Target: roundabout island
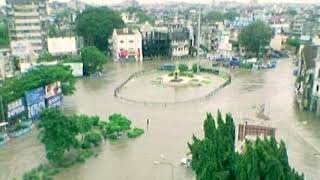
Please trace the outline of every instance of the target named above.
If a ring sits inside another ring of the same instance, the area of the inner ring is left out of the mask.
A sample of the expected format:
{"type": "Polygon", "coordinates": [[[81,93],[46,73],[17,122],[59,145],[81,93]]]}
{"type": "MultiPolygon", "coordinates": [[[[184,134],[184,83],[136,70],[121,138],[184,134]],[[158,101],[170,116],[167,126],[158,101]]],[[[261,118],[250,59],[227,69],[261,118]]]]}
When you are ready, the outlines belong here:
{"type": "Polygon", "coordinates": [[[218,70],[201,68],[198,70],[194,63],[191,67],[186,64],[166,64],[157,70],[141,71],[134,73],[125,81],[115,89],[115,96],[125,101],[137,103],[152,104],[161,104],[180,103],[206,100],[231,82],[231,76],[224,72],[218,70]],[[138,87],[144,87],[138,91],[137,92],[138,87]]]}

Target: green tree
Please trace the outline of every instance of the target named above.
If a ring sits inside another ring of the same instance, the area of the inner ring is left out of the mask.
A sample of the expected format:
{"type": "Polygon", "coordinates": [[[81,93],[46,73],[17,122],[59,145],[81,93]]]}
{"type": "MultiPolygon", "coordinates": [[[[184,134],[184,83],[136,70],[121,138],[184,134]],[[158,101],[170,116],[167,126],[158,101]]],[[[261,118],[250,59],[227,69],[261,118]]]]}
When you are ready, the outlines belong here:
{"type": "Polygon", "coordinates": [[[297,39],[289,38],[286,40],[286,44],[290,46],[295,48],[295,53],[297,53],[300,47],[300,41],[297,39]]]}
{"type": "Polygon", "coordinates": [[[263,50],[265,46],[269,45],[270,42],[272,37],[272,31],[271,27],[262,21],[258,20],[251,23],[251,24],[246,27],[242,29],[239,35],[239,41],[240,45],[245,47],[246,51],[255,54],[259,59],[259,53],[263,50]]]}
{"type": "Polygon", "coordinates": [[[7,47],[9,46],[9,42],[8,27],[6,21],[7,20],[2,20],[4,21],[0,21],[0,48],[3,47],[7,47]]]}
{"type": "Polygon", "coordinates": [[[289,166],[287,153],[285,145],[282,141],[279,145],[275,138],[260,140],[259,138],[254,142],[247,141],[242,154],[235,152],[235,128],[233,119],[231,114],[227,114],[224,120],[220,112],[218,110],[217,124],[211,114],[208,114],[204,122],[204,138],[202,139],[193,136],[193,142],[188,144],[192,158],[191,166],[195,172],[197,180],[206,180],[210,179],[217,180],[227,180],[232,179],[241,180],[264,179],[290,179],[298,180],[303,179],[303,175],[301,175],[289,166]]]}
{"type": "Polygon", "coordinates": [[[78,15],[75,23],[76,27],[76,31],[78,35],[84,37],[85,45],[90,46],[95,46],[102,51],[108,51],[108,39],[112,34],[113,30],[116,28],[120,28],[124,27],[124,23],[121,18],[118,12],[112,10],[106,7],[98,7],[94,8],[88,8],[78,15]]]}
{"type": "Polygon", "coordinates": [[[94,131],[90,131],[85,135],[84,142],[84,146],[88,148],[92,146],[98,146],[102,141],[102,136],[100,132],[94,131]]]}
{"type": "Polygon", "coordinates": [[[189,68],[187,64],[179,64],[178,68],[181,73],[183,73],[187,71],[188,71],[189,68]]]}
{"type": "MultiPolygon", "coordinates": [[[[194,135],[192,144],[188,144],[190,151],[192,155],[192,168],[195,172],[197,176],[197,180],[218,179],[228,179],[233,177],[234,163],[233,152],[230,151],[235,148],[231,147],[235,145],[228,140],[232,138],[232,134],[225,134],[229,128],[228,124],[224,122],[219,111],[218,114],[218,125],[216,128],[216,124],[211,114],[207,114],[207,118],[204,122],[204,140],[197,139],[194,135]]],[[[232,123],[233,125],[233,120],[229,119],[232,123]]]]}
{"type": "Polygon", "coordinates": [[[95,47],[93,46],[89,46],[91,47],[86,47],[81,50],[81,57],[83,64],[83,70],[85,75],[89,75],[97,71],[101,71],[103,69],[103,65],[107,62],[107,59],[105,55],[95,47]]]}
{"type": "Polygon", "coordinates": [[[224,18],[228,20],[232,21],[236,20],[234,19],[239,16],[239,12],[238,14],[235,10],[230,10],[224,14],[224,18]]]}
{"type": "Polygon", "coordinates": [[[236,165],[236,179],[242,180],[251,179],[286,179],[299,180],[304,179],[304,176],[299,174],[293,169],[289,166],[287,153],[285,145],[281,140],[279,145],[273,136],[269,139],[260,140],[258,137],[255,142],[251,142],[247,141],[245,147],[243,154],[237,156],[238,158],[236,165]]]}
{"type": "Polygon", "coordinates": [[[45,51],[41,53],[40,54],[37,60],[39,62],[48,62],[56,60],[55,59],[49,52],[45,51]]]}
{"type": "Polygon", "coordinates": [[[105,126],[104,129],[105,127],[106,132],[109,137],[115,135],[116,137],[114,138],[116,138],[121,135],[125,132],[131,129],[131,121],[125,116],[121,114],[113,114],[109,116],[109,120],[105,126]]]}
{"type": "Polygon", "coordinates": [[[77,141],[76,136],[78,133],[76,122],[69,118],[64,115],[60,110],[56,109],[46,109],[41,113],[39,126],[40,130],[40,134],[39,134],[41,141],[45,147],[47,159],[54,164],[62,164],[64,161],[64,153],[77,145],[77,141]]]}
{"type": "Polygon", "coordinates": [[[222,22],[224,19],[224,14],[222,12],[214,10],[215,11],[209,11],[206,15],[205,13],[204,19],[205,21],[210,22],[222,22]]]}
{"type": "Polygon", "coordinates": [[[69,67],[67,67],[60,65],[55,65],[53,66],[40,66],[34,69],[27,73],[22,74],[22,75],[6,79],[2,84],[0,88],[0,94],[2,95],[4,108],[6,111],[7,104],[19,98],[24,97],[26,91],[29,91],[36,88],[43,87],[46,85],[51,84],[57,81],[61,82],[62,93],[65,95],[70,95],[74,93],[75,89],[75,84],[76,80],[71,71],[69,67]]]}
{"type": "Polygon", "coordinates": [[[287,14],[290,16],[296,16],[298,14],[296,10],[291,8],[289,8],[286,13],[287,14]]]}
{"type": "Polygon", "coordinates": [[[147,15],[142,9],[134,7],[129,7],[127,10],[128,13],[133,14],[135,13],[136,15],[139,19],[139,23],[143,23],[148,22],[151,24],[154,24],[155,20],[155,17],[147,15]]]}

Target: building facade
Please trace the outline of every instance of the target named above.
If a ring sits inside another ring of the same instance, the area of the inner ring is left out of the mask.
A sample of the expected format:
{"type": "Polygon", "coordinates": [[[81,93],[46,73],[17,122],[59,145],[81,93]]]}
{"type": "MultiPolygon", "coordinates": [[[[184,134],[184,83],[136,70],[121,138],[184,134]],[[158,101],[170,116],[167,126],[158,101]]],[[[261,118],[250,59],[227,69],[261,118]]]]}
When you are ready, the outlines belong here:
{"type": "Polygon", "coordinates": [[[14,70],[13,65],[14,67],[13,60],[11,57],[11,53],[10,49],[6,48],[4,49],[0,49],[0,79],[3,79],[7,77],[12,77],[14,74],[14,70]]]}
{"type": "Polygon", "coordinates": [[[170,43],[170,53],[172,58],[180,58],[189,56],[190,46],[190,41],[189,30],[181,24],[176,22],[175,22],[169,25],[169,33],[171,42],[170,43]]]}
{"type": "Polygon", "coordinates": [[[125,60],[134,61],[142,61],[143,59],[142,46],[142,37],[141,33],[137,30],[127,29],[129,28],[124,28],[122,29],[115,29],[112,36],[112,52],[114,59],[114,61],[121,61],[125,60]]]}
{"type": "Polygon", "coordinates": [[[164,27],[153,27],[149,24],[144,24],[146,25],[141,26],[140,31],[142,35],[142,45],[143,55],[144,59],[153,58],[166,58],[170,56],[170,39],[168,31],[168,28],[164,27]]]}
{"type": "Polygon", "coordinates": [[[46,49],[47,25],[47,0],[7,0],[6,3],[7,14],[9,19],[9,33],[11,42],[28,42],[32,48],[34,52],[38,53],[45,49],[46,49]]]}

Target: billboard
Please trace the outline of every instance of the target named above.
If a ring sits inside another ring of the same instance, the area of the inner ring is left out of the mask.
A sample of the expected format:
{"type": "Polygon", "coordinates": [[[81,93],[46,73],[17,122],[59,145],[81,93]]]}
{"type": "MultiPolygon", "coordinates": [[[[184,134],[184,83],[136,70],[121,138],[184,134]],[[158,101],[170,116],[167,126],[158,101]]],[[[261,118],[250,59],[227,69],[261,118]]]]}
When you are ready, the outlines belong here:
{"type": "Polygon", "coordinates": [[[13,57],[14,56],[23,57],[30,56],[33,51],[31,44],[27,41],[23,41],[19,40],[20,41],[11,41],[10,45],[11,47],[13,57]]]}
{"type": "Polygon", "coordinates": [[[60,107],[62,103],[62,97],[63,99],[62,95],[56,95],[58,96],[54,96],[46,100],[47,107],[50,108],[60,107]]]}
{"type": "Polygon", "coordinates": [[[39,118],[41,112],[45,107],[45,100],[43,100],[41,101],[36,103],[28,106],[28,117],[34,120],[35,119],[39,118]]]}
{"type": "Polygon", "coordinates": [[[45,91],[43,87],[39,88],[29,91],[25,93],[26,102],[28,107],[28,117],[32,119],[37,119],[39,116],[42,109],[45,108],[45,91]]]}
{"type": "Polygon", "coordinates": [[[47,99],[58,95],[61,94],[61,86],[60,81],[57,81],[57,82],[50,84],[46,86],[45,87],[45,98],[47,99]]]}
{"type": "Polygon", "coordinates": [[[7,114],[7,118],[10,119],[11,119],[19,115],[20,114],[24,113],[26,109],[23,99],[24,98],[21,98],[16,100],[12,102],[10,102],[7,106],[7,110],[8,110],[7,114]]]}

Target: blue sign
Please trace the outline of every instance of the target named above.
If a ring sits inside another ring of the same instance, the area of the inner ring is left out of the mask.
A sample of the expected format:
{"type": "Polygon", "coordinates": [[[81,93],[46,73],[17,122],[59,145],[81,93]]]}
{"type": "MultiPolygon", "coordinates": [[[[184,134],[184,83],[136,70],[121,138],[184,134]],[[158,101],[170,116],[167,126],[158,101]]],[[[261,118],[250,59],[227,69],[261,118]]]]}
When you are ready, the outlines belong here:
{"type": "Polygon", "coordinates": [[[21,98],[19,99],[14,101],[8,104],[7,108],[8,110],[7,115],[8,119],[14,118],[15,117],[24,112],[25,112],[26,108],[24,103],[23,98],[21,98]]]}
{"type": "Polygon", "coordinates": [[[55,96],[54,96],[46,100],[47,104],[47,107],[50,108],[60,107],[62,103],[62,95],[57,95],[55,96]]]}
{"type": "Polygon", "coordinates": [[[28,117],[34,120],[34,119],[38,119],[42,110],[45,108],[45,100],[43,100],[41,101],[31,105],[28,105],[28,117]]]}
{"type": "Polygon", "coordinates": [[[36,104],[40,102],[44,101],[45,97],[45,91],[43,87],[39,88],[29,91],[25,93],[26,95],[26,102],[28,106],[31,105],[36,104]]]}

